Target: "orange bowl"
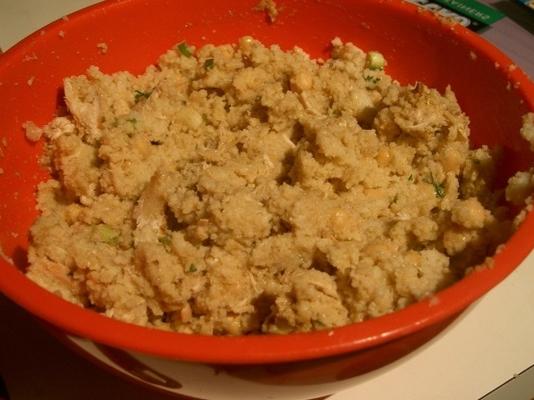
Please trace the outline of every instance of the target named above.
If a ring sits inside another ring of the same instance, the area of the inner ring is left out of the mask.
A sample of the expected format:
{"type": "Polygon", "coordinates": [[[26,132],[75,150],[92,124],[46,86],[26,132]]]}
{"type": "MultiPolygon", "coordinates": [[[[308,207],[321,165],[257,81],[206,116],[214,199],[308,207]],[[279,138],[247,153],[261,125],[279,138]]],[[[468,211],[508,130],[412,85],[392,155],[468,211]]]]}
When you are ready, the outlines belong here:
{"type": "Polygon", "coordinates": [[[380,50],[388,60],[387,72],[403,84],[419,81],[442,91],[451,84],[462,108],[471,118],[472,145],[502,145],[504,157],[502,179],[532,164],[532,155],[518,133],[522,115],[534,109],[534,86],[527,76],[497,49],[463,27],[447,22],[400,0],[325,0],[317,1],[279,0],[280,15],[274,24],[267,23],[265,15],[255,10],[256,0],[208,1],[124,0],[105,2],[63,18],[36,32],[0,56],[0,91],[3,104],[0,110],[0,131],[7,141],[2,147],[0,183],[3,189],[0,195],[0,241],[5,256],[0,261],[0,288],[9,298],[70,337],[81,348],[80,339],[160,360],[220,364],[261,364],[294,362],[350,354],[366,354],[385,345],[427,336],[459,313],[511,273],[533,248],[534,213],[529,213],[524,222],[495,258],[494,268],[476,271],[437,295],[438,303],[425,300],[389,315],[331,330],[281,336],[261,335],[226,337],[178,334],[133,325],[111,319],[69,303],[39,287],[24,276],[29,229],[37,214],[34,197],[36,185],[48,176],[37,161],[43,145],[27,142],[21,125],[28,119],[42,125],[50,120],[62,100],[62,79],[67,76],[81,74],[91,65],[97,65],[106,73],[124,70],[139,73],[167,49],[183,40],[195,45],[230,43],[245,35],[251,35],[267,44],[276,43],[287,49],[297,45],[315,57],[328,57],[328,44],[335,36],[354,43],[364,50],[380,50]],[[102,54],[96,46],[104,41],[108,46],[108,54],[102,54]]]}

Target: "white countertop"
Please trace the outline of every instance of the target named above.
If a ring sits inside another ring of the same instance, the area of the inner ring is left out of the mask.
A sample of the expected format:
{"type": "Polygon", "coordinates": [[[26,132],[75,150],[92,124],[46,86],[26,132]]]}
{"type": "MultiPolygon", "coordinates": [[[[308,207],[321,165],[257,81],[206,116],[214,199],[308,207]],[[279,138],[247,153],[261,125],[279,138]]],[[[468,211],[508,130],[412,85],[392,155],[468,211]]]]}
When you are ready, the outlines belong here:
{"type": "MultiPolygon", "coordinates": [[[[349,390],[332,395],[328,400],[351,400],[355,399],[376,400],[404,399],[411,400],[477,400],[534,364],[534,252],[504,281],[464,313],[438,336],[411,354],[383,368],[361,376],[358,383],[349,390]]],[[[0,295],[0,312],[4,317],[0,329],[0,373],[4,378],[12,400],[41,399],[45,400],[118,398],[163,400],[169,398],[136,387],[103,371],[64,348],[53,339],[24,311],[15,306],[0,295]]],[[[0,48],[5,50],[25,36],[49,22],[84,6],[95,3],[95,0],[0,0],[0,48]]],[[[484,400],[532,400],[534,396],[534,367],[507,386],[487,396],[484,400]]],[[[534,46],[534,37],[525,35],[508,19],[490,33],[487,38],[507,51],[504,35],[519,35],[534,46]]],[[[530,74],[534,76],[534,63],[532,57],[526,57],[516,39],[508,54],[530,74]]]]}

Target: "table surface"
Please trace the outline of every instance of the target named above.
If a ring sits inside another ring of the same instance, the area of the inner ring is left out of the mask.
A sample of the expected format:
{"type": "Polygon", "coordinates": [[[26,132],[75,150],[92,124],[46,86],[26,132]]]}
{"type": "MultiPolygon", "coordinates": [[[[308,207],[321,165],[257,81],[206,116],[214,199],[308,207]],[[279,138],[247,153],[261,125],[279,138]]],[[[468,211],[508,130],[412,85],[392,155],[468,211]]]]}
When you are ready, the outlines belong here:
{"type": "MultiPolygon", "coordinates": [[[[487,395],[483,400],[534,400],[534,367],[526,371],[534,362],[534,253],[532,253],[512,275],[472,306],[438,336],[411,354],[392,364],[362,376],[351,389],[332,395],[329,400],[369,399],[374,400],[388,400],[392,397],[413,400],[443,400],[456,399],[475,400],[487,395]],[[508,381],[512,382],[497,390],[492,390],[508,381]]],[[[68,350],[51,337],[35,319],[0,294],[0,314],[4,317],[0,329],[0,372],[12,400],[42,399],[46,400],[116,398],[165,400],[170,398],[133,385],[102,370],[68,350]]],[[[0,46],[4,51],[26,35],[53,20],[96,1],[92,0],[0,0],[0,46]]],[[[502,49],[530,75],[534,76],[534,39],[527,31],[534,32],[534,15],[523,14],[520,6],[508,1],[489,1],[526,28],[521,28],[510,19],[502,20],[483,35],[502,49]]]]}

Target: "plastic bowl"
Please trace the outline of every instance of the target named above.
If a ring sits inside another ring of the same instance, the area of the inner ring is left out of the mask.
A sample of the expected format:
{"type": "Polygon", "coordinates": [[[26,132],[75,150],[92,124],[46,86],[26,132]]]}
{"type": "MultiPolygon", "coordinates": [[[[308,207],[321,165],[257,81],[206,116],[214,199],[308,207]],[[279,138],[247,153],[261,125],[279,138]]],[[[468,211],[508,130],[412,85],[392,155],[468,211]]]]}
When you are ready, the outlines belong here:
{"type": "Polygon", "coordinates": [[[443,91],[450,83],[463,109],[471,117],[472,145],[502,145],[504,157],[503,178],[533,163],[527,145],[518,135],[522,115],[534,108],[534,88],[532,82],[499,51],[473,33],[398,0],[291,0],[279,1],[280,15],[274,24],[268,24],[264,14],[254,9],[257,0],[208,1],[128,0],[106,2],[86,9],[59,20],[28,37],[0,57],[0,78],[1,86],[0,131],[6,142],[2,144],[0,210],[0,241],[5,256],[0,261],[0,289],[11,299],[50,325],[57,334],[77,349],[132,379],[166,391],[204,398],[233,399],[238,397],[291,399],[315,397],[331,393],[351,384],[352,377],[400,357],[435,335],[448,322],[513,271],[533,248],[534,214],[530,213],[522,225],[497,256],[493,268],[478,271],[439,293],[433,301],[426,300],[386,316],[328,331],[278,336],[213,337],[172,333],[132,325],[114,320],[66,302],[36,285],[23,275],[29,228],[37,215],[34,196],[36,185],[48,176],[37,162],[43,144],[32,144],[25,139],[21,125],[28,119],[42,125],[51,119],[61,99],[62,78],[81,73],[90,65],[98,65],[106,73],[123,70],[139,73],[167,49],[183,40],[196,45],[235,42],[240,36],[251,35],[266,43],[279,43],[284,49],[297,45],[316,57],[328,57],[328,44],[333,37],[353,42],[364,50],[379,49],[389,61],[387,72],[403,84],[419,81],[443,91]],[[97,43],[106,43],[110,51],[101,55],[97,43]]]}

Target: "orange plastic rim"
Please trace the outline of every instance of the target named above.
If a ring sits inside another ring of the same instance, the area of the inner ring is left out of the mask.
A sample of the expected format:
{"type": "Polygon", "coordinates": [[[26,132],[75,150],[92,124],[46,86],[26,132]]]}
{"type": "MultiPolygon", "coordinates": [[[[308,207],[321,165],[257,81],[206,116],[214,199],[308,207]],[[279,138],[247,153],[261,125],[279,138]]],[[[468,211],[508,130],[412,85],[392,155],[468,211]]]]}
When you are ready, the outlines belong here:
{"type": "MultiPolygon", "coordinates": [[[[400,0],[325,0],[319,1],[279,0],[280,14],[275,24],[268,24],[264,15],[254,9],[257,0],[208,1],[126,0],[105,2],[75,13],[36,32],[0,56],[0,91],[4,103],[0,110],[0,130],[8,142],[0,159],[2,192],[0,196],[0,240],[5,254],[19,266],[24,264],[24,251],[27,247],[29,227],[36,216],[34,194],[36,184],[47,177],[36,161],[42,145],[32,145],[24,139],[21,124],[28,119],[42,125],[52,118],[63,77],[82,73],[91,64],[99,65],[105,73],[123,70],[140,72],[168,48],[183,40],[196,45],[234,42],[243,35],[251,34],[266,43],[278,43],[284,48],[299,46],[314,56],[328,56],[328,42],[336,36],[356,44],[365,50],[379,49],[389,61],[388,72],[402,83],[420,81],[442,90],[449,84],[453,87],[464,110],[471,117],[473,144],[503,145],[506,162],[503,175],[532,164],[532,158],[518,134],[522,114],[534,109],[534,88],[532,82],[503,54],[481,38],[458,25],[451,25],[400,0]],[[102,55],[96,45],[105,42],[110,52],[102,55]]],[[[476,272],[438,294],[438,304],[426,300],[389,315],[327,331],[292,334],[284,336],[262,335],[223,337],[179,334],[123,323],[71,304],[48,292],[27,279],[19,269],[5,260],[0,259],[0,289],[11,299],[40,318],[69,333],[111,346],[173,359],[226,364],[283,362],[316,358],[361,350],[407,335],[456,315],[510,274],[533,248],[534,214],[530,213],[520,228],[495,258],[494,267],[476,272]]]]}

